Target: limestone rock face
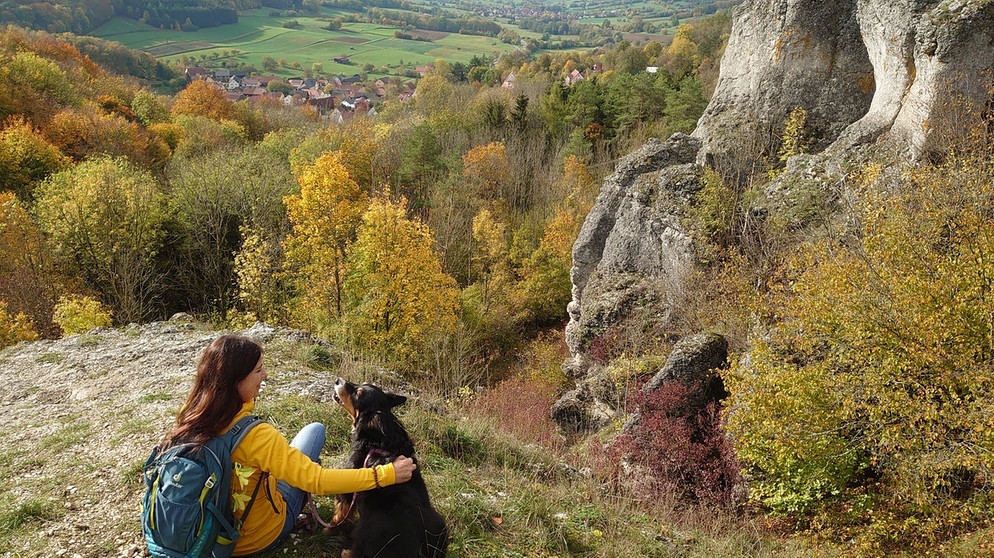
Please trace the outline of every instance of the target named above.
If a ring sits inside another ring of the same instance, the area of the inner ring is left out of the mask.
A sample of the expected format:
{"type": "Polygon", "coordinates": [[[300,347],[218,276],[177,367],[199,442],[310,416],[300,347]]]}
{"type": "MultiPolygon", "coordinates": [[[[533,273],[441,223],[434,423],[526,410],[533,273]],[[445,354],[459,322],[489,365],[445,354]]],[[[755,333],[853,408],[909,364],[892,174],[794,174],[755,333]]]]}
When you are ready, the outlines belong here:
{"type": "Polygon", "coordinates": [[[807,109],[809,126],[820,131],[822,149],[847,127],[867,113],[874,91],[873,69],[857,23],[855,0],[828,2],[820,0],[747,0],[734,11],[732,31],[722,61],[715,93],[693,135],[706,143],[701,155],[707,155],[713,164],[751,165],[750,157],[769,146],[779,133],[782,122],[795,107],[807,109]]]}
{"type": "MultiPolygon", "coordinates": [[[[885,142],[913,158],[942,147],[938,124],[957,115],[954,109],[979,110],[990,101],[994,51],[994,0],[747,0],[734,11],[732,32],[722,62],[716,92],[691,137],[678,134],[666,142],[652,141],[624,159],[606,182],[574,245],[572,276],[573,289],[565,340],[574,358],[566,370],[582,375],[582,357],[592,339],[642,307],[655,307],[653,316],[639,316],[665,327],[670,312],[687,288],[683,282],[695,265],[693,242],[681,218],[699,187],[700,163],[748,165],[782,133],[783,121],[796,106],[807,109],[809,131],[815,141],[811,152],[824,155],[803,171],[824,167],[832,174],[832,158],[859,146],[885,142]]],[[[801,165],[788,165],[788,180],[801,165]]],[[[832,176],[818,176],[818,182],[831,182],[832,176]]]]}
{"type": "Polygon", "coordinates": [[[769,145],[778,135],[784,118],[795,106],[806,109],[810,128],[818,134],[817,151],[836,141],[841,149],[883,139],[915,158],[943,148],[940,134],[935,133],[944,119],[954,117],[952,108],[976,109],[988,102],[994,46],[994,4],[989,0],[841,0],[835,3],[818,0],[748,0],[735,9],[732,33],[722,61],[716,92],[693,134],[706,143],[701,155],[716,163],[745,164],[742,152],[769,145]]]}
{"type": "Polygon", "coordinates": [[[948,125],[994,107],[994,0],[746,0],[734,11],[732,30],[713,97],[691,136],[678,134],[664,142],[653,140],[624,159],[607,179],[573,247],[572,296],[565,336],[571,355],[562,368],[579,383],[597,371],[590,349],[609,331],[634,324],[653,335],[666,335],[670,320],[694,285],[688,284],[698,264],[687,211],[700,187],[700,178],[705,163],[724,171],[754,168],[760,157],[775,155],[785,118],[798,106],[807,112],[806,130],[813,142],[808,154],[791,158],[783,175],[768,186],[763,211],[802,215],[804,209],[791,206],[843,184],[848,162],[864,150],[880,148],[911,161],[946,150],[948,125]]]}
{"type": "Polygon", "coordinates": [[[574,244],[572,270],[573,296],[568,308],[570,320],[566,330],[567,343],[573,355],[582,353],[591,340],[607,328],[640,308],[649,307],[659,309],[657,315],[643,318],[665,324],[668,308],[679,301],[679,293],[669,287],[680,284],[694,262],[692,240],[680,221],[680,215],[687,201],[698,188],[700,168],[693,163],[701,143],[688,136],[677,133],[667,142],[651,141],[619,163],[615,173],[607,179],[574,244]]]}

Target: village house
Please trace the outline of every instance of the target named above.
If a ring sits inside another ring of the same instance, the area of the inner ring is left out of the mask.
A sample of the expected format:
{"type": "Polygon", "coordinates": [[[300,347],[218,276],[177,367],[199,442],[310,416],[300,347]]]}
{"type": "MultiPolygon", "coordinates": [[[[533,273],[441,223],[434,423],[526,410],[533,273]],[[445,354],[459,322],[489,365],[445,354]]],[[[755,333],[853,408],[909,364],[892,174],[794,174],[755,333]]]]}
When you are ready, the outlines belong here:
{"type": "Polygon", "coordinates": [[[514,72],[510,72],[502,83],[501,88],[510,89],[514,87],[515,83],[515,76],[514,72]]]}
{"type": "Polygon", "coordinates": [[[206,69],[202,67],[187,67],[184,73],[185,78],[188,83],[198,79],[204,79],[207,77],[208,73],[206,69]]]}
{"type": "Polygon", "coordinates": [[[581,71],[577,69],[573,69],[564,79],[565,85],[570,86],[581,81],[585,79],[584,75],[581,71]]]}

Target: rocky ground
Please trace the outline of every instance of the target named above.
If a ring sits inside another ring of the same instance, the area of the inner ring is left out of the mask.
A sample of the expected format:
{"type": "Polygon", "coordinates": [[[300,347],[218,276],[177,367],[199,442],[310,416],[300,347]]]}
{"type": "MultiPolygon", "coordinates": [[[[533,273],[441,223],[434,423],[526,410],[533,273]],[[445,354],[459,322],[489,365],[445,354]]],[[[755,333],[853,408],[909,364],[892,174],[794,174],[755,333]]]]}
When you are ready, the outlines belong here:
{"type": "MultiPolygon", "coordinates": [[[[0,352],[0,422],[4,425],[0,438],[0,557],[58,556],[77,557],[113,556],[126,557],[145,555],[137,516],[143,488],[139,474],[150,450],[174,416],[192,382],[196,358],[218,333],[184,319],[116,329],[99,329],[86,334],[16,345],[0,352]]],[[[331,378],[305,368],[290,347],[311,342],[308,333],[257,324],[243,333],[259,339],[266,348],[266,356],[273,378],[265,390],[300,393],[329,390],[331,378]]]]}

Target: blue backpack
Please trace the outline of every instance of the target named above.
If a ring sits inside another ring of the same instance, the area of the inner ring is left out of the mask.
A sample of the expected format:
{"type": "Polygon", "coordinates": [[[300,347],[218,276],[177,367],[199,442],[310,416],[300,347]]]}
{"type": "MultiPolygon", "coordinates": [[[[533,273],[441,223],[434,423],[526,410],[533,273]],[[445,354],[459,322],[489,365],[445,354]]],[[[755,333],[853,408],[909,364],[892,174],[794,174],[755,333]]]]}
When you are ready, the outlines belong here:
{"type": "Polygon", "coordinates": [[[260,481],[240,521],[234,521],[230,497],[230,488],[233,466],[230,454],[252,427],[263,421],[259,416],[246,416],[241,419],[224,434],[199,445],[190,443],[176,445],[162,451],[156,446],[143,467],[146,490],[143,501],[141,519],[143,533],[148,551],[155,558],[225,558],[232,555],[241,524],[250,510],[259,487],[264,481],[260,481]]]}

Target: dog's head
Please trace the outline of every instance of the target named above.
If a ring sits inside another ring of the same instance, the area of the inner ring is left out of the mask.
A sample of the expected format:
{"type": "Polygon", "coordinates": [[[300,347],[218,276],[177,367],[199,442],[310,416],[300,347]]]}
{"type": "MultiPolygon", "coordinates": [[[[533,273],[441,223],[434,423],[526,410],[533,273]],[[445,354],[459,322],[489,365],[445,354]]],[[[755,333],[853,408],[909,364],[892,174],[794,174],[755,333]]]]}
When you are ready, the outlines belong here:
{"type": "Polygon", "coordinates": [[[335,384],[334,398],[349,414],[355,423],[361,415],[387,411],[406,402],[407,397],[387,392],[376,386],[368,383],[357,385],[338,377],[335,384]]]}

